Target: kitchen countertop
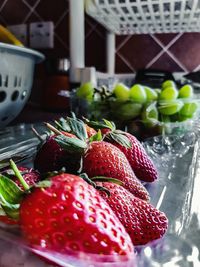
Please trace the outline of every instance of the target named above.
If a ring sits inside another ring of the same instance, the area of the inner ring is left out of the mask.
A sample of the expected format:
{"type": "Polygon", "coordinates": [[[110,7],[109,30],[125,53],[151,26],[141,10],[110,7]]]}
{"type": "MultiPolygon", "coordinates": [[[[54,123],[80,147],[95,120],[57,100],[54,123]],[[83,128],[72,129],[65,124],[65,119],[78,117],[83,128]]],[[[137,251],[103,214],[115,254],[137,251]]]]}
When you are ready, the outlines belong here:
{"type": "Polygon", "coordinates": [[[60,117],[64,117],[68,115],[69,115],[69,110],[63,111],[51,111],[43,109],[41,106],[33,105],[35,104],[28,103],[24,108],[21,113],[17,116],[18,117],[9,124],[12,125],[16,125],[20,123],[33,123],[38,122],[49,121],[57,119],[60,117]]]}

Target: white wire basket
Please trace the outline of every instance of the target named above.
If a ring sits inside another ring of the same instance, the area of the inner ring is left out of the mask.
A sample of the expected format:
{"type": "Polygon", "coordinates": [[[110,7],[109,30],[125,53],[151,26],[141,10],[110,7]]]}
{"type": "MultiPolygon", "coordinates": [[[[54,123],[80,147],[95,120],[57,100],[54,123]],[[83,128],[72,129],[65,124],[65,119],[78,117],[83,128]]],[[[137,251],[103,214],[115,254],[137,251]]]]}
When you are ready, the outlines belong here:
{"type": "Polygon", "coordinates": [[[200,32],[200,0],[85,0],[85,6],[87,14],[94,18],[108,30],[116,34],[136,34],[159,33],[194,32],[200,32]]]}

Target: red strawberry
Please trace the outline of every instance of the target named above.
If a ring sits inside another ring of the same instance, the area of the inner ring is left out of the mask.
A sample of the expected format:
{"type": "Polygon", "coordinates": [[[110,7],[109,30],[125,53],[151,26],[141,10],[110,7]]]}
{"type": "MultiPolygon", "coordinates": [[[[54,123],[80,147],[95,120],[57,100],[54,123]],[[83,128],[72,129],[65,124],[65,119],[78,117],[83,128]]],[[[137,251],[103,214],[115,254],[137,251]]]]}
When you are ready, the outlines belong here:
{"type": "Polygon", "coordinates": [[[15,225],[15,226],[19,224],[19,221],[17,220],[13,220],[15,219],[10,218],[6,215],[0,215],[0,222],[4,223],[2,224],[11,225],[15,225]]]}
{"type": "Polygon", "coordinates": [[[116,216],[107,203],[103,200],[98,191],[79,177],[74,175],[64,173],[51,178],[51,186],[44,188],[36,188],[22,200],[20,208],[20,215],[21,227],[24,235],[29,241],[31,245],[41,246],[46,249],[67,254],[68,250],[88,253],[92,253],[108,255],[113,254],[127,255],[133,252],[133,246],[130,238],[116,216]]]}
{"type": "Polygon", "coordinates": [[[102,135],[105,135],[111,132],[112,130],[108,128],[102,128],[101,131],[102,135]]]}
{"type": "MultiPolygon", "coordinates": [[[[39,172],[35,170],[32,168],[30,168],[19,166],[18,169],[22,175],[24,179],[29,186],[31,186],[35,184],[40,180],[40,176],[39,172]]],[[[12,176],[11,174],[10,178],[23,190],[24,189],[23,187],[16,176],[14,175],[12,176]]]]}
{"type": "MultiPolygon", "coordinates": [[[[54,134],[47,138],[47,139],[44,143],[39,149],[34,160],[34,168],[38,170],[42,173],[54,171],[59,170],[63,167],[65,167],[67,172],[76,172],[79,167],[79,161],[80,159],[75,160],[75,155],[73,158],[72,154],[65,150],[57,143],[55,139],[58,135],[54,134]]],[[[73,134],[65,132],[62,132],[62,134],[68,137],[73,138],[77,138],[73,134]]]]}
{"type": "Polygon", "coordinates": [[[141,144],[137,139],[137,138],[130,134],[122,131],[121,130],[117,130],[115,124],[112,122],[105,119],[101,122],[88,121],[87,123],[96,129],[101,129],[101,131],[104,136],[104,140],[113,144],[116,146],[124,153],[128,160],[133,170],[136,175],[140,180],[148,182],[152,182],[158,178],[158,173],[151,159],[147,154],[145,150],[141,144]]]}
{"type": "Polygon", "coordinates": [[[158,173],[156,168],[150,157],[147,154],[144,148],[137,138],[132,135],[128,133],[124,133],[124,135],[128,138],[130,142],[132,147],[131,148],[124,146],[121,144],[112,139],[105,139],[115,145],[117,147],[124,153],[128,160],[133,170],[136,175],[140,180],[148,182],[152,182],[158,178],[158,173]]]}
{"type": "Polygon", "coordinates": [[[124,154],[115,146],[109,143],[102,141],[95,141],[90,143],[88,149],[83,158],[83,172],[86,172],[89,177],[100,176],[104,176],[109,177],[116,178],[120,180],[124,183],[124,187],[130,191],[131,193],[140,198],[145,200],[149,200],[149,195],[146,189],[136,177],[132,170],[130,165],[124,154]]]}
{"type": "Polygon", "coordinates": [[[96,134],[97,133],[96,130],[86,124],[85,123],[86,130],[88,137],[89,138],[96,134]]]}
{"type": "Polygon", "coordinates": [[[168,225],[168,220],[165,214],[154,207],[150,204],[140,199],[135,197],[128,191],[119,185],[108,182],[98,183],[110,191],[110,196],[101,191],[102,196],[110,206],[119,219],[126,229],[130,236],[134,245],[143,245],[151,241],[161,238],[165,233],[167,229],[168,225]]]}
{"type": "MultiPolygon", "coordinates": [[[[40,179],[40,174],[36,171],[31,168],[23,167],[18,167],[18,169],[23,177],[23,178],[28,185],[31,186],[32,186],[37,183],[40,179]]],[[[16,183],[21,190],[24,190],[24,188],[14,173],[12,169],[9,168],[2,172],[2,176],[3,175],[10,178],[10,179],[16,183]]],[[[7,224],[13,225],[15,224],[19,224],[19,221],[8,217],[7,215],[0,215],[0,221],[7,224]]]]}

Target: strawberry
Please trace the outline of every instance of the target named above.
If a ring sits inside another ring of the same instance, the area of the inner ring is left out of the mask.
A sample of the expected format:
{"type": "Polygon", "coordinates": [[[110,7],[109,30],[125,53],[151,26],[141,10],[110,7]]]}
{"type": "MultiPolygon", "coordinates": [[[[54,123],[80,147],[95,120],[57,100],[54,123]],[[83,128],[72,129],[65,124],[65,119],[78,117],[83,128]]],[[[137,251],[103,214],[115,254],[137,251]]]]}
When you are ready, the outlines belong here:
{"type": "Polygon", "coordinates": [[[123,134],[127,137],[131,144],[131,148],[126,147],[119,143],[113,140],[111,142],[123,152],[127,158],[134,172],[139,179],[146,182],[151,182],[155,181],[158,177],[158,173],[156,168],[150,157],[147,154],[144,148],[140,142],[139,143],[138,139],[129,133],[125,133],[123,134]]]}
{"type": "Polygon", "coordinates": [[[104,136],[104,140],[113,144],[117,147],[124,153],[128,160],[132,168],[138,179],[139,179],[146,182],[151,182],[155,181],[158,177],[158,173],[156,168],[150,157],[147,154],[144,148],[137,138],[129,133],[124,132],[120,130],[116,130],[116,127],[114,123],[104,119],[103,122],[91,122],[87,121],[87,123],[96,129],[101,129],[101,131],[104,136]]]}
{"type": "MultiPolygon", "coordinates": [[[[22,166],[18,166],[18,169],[23,176],[24,179],[29,186],[31,186],[37,183],[40,179],[40,175],[38,171],[37,171],[32,168],[24,167],[22,166]]],[[[14,181],[22,190],[24,189],[22,185],[16,176],[12,169],[8,168],[10,169],[6,169],[2,174],[8,177],[14,181]]]]}
{"type": "MultiPolygon", "coordinates": [[[[80,145],[81,145],[80,152],[82,155],[83,162],[82,167],[82,171],[88,173],[86,174],[90,177],[101,175],[114,178],[117,178],[124,182],[124,186],[132,193],[136,196],[140,198],[145,200],[149,200],[149,195],[147,191],[141,183],[136,177],[129,163],[124,154],[117,148],[113,145],[109,143],[102,141],[94,141],[97,140],[101,140],[102,138],[101,131],[88,140],[83,133],[85,132],[85,126],[82,121],[68,118],[68,122],[73,132],[80,138],[81,142],[77,140],[77,144],[73,144],[74,149],[80,145]]],[[[68,140],[62,136],[57,136],[56,140],[62,148],[69,150],[71,145],[68,145],[68,140]]]]}
{"type": "MultiPolygon", "coordinates": [[[[42,173],[54,171],[59,170],[63,167],[65,167],[66,171],[74,173],[74,172],[78,171],[80,158],[78,154],[77,156],[77,160],[75,160],[75,154],[73,158],[72,154],[67,151],[66,151],[57,143],[55,139],[58,135],[59,134],[54,134],[50,136],[47,139],[39,149],[35,157],[34,162],[34,168],[38,170],[42,173]]],[[[72,138],[77,138],[73,134],[65,132],[62,132],[63,135],[72,138]]]]}
{"type": "Polygon", "coordinates": [[[97,134],[96,130],[86,124],[85,123],[86,130],[88,137],[89,138],[95,135],[96,134],[97,134]]]}
{"type": "Polygon", "coordinates": [[[134,245],[142,245],[146,244],[151,241],[161,238],[165,233],[167,229],[168,225],[168,220],[165,214],[154,207],[150,204],[134,196],[128,191],[120,185],[108,182],[98,183],[96,184],[102,185],[109,190],[110,196],[101,191],[101,195],[106,201],[110,206],[129,234],[134,245]]]}
{"type": "Polygon", "coordinates": [[[101,132],[104,136],[112,131],[110,130],[112,129],[107,128],[103,128],[102,127],[101,132]]]}
{"type": "Polygon", "coordinates": [[[17,226],[19,223],[19,221],[8,217],[4,212],[1,216],[0,214],[0,222],[4,224],[9,225],[17,226]]]}
{"type": "Polygon", "coordinates": [[[36,188],[22,200],[20,207],[20,217],[21,227],[23,234],[28,240],[31,245],[36,246],[40,246],[44,249],[50,250],[62,253],[67,253],[70,251],[76,252],[91,253],[107,255],[112,255],[116,254],[123,255],[127,255],[133,252],[133,246],[129,236],[110,207],[103,199],[97,190],[79,177],[71,174],[64,173],[51,178],[50,185],[42,188],[38,187],[36,188]]]}
{"type": "MultiPolygon", "coordinates": [[[[40,174],[36,171],[34,169],[20,166],[19,168],[18,166],[18,170],[23,176],[23,178],[28,186],[32,186],[36,184],[40,179],[40,174]]],[[[22,184],[21,184],[12,168],[8,168],[2,172],[0,176],[5,176],[12,180],[23,192],[24,190],[24,188],[22,184]]],[[[18,219],[9,218],[5,213],[3,210],[0,210],[1,215],[0,216],[0,221],[7,224],[11,225],[15,225],[20,223],[19,222],[18,219]]]]}
{"type": "Polygon", "coordinates": [[[130,191],[134,195],[144,200],[149,200],[149,195],[146,189],[136,177],[127,159],[123,153],[115,146],[109,143],[102,141],[95,141],[90,143],[88,148],[83,158],[83,172],[86,172],[89,177],[100,176],[104,176],[114,178],[116,178],[120,180],[124,183],[124,187],[130,191]]]}

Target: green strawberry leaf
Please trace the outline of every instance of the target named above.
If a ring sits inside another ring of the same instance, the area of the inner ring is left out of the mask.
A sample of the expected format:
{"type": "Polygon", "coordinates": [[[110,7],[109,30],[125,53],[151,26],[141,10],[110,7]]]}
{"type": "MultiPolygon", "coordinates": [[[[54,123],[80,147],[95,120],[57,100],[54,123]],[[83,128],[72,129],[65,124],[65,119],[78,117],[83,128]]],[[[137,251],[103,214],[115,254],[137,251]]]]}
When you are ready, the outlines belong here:
{"type": "Polygon", "coordinates": [[[18,204],[13,205],[6,203],[5,204],[1,204],[1,206],[6,215],[10,218],[18,220],[19,218],[19,211],[20,205],[18,204]]]}
{"type": "Polygon", "coordinates": [[[0,178],[0,197],[2,201],[11,204],[16,204],[20,202],[24,194],[24,192],[11,180],[5,176],[1,175],[0,178]]]}
{"type": "Polygon", "coordinates": [[[79,138],[84,141],[86,140],[88,136],[87,137],[87,133],[85,125],[83,121],[77,119],[71,118],[68,117],[67,119],[67,123],[68,123],[72,133],[76,135],[79,138]]]}
{"type": "Polygon", "coordinates": [[[125,147],[130,148],[132,147],[132,145],[129,139],[124,134],[113,132],[111,132],[107,134],[106,138],[113,140],[119,144],[125,147]]]}
{"type": "Polygon", "coordinates": [[[112,130],[113,132],[116,128],[116,127],[114,123],[114,122],[106,120],[107,119],[103,119],[104,123],[105,121],[106,128],[108,128],[112,130]]]}
{"type": "Polygon", "coordinates": [[[126,135],[126,132],[125,132],[121,130],[117,129],[113,132],[117,134],[121,134],[126,135]]]}
{"type": "Polygon", "coordinates": [[[62,117],[57,121],[55,121],[56,126],[58,130],[64,131],[67,132],[71,132],[71,129],[67,121],[62,117]]]}
{"type": "Polygon", "coordinates": [[[71,116],[73,119],[77,119],[76,115],[72,110],[71,112],[71,116]]]}
{"type": "Polygon", "coordinates": [[[84,152],[87,147],[87,143],[77,138],[73,138],[62,135],[59,135],[55,137],[56,142],[65,150],[72,153],[74,152],[79,153],[84,153],[84,152]]]}
{"type": "Polygon", "coordinates": [[[102,139],[102,134],[100,130],[96,133],[96,134],[90,137],[89,142],[97,141],[101,141],[102,139]]]}
{"type": "Polygon", "coordinates": [[[98,182],[96,181],[101,182],[108,182],[120,185],[123,185],[123,182],[115,178],[106,177],[102,176],[97,176],[90,178],[93,182],[94,181],[98,182]]]}
{"type": "Polygon", "coordinates": [[[109,127],[108,126],[106,123],[107,122],[101,121],[91,121],[85,118],[83,119],[87,122],[85,123],[90,126],[96,130],[102,129],[104,128],[106,128],[113,129],[109,127]]]}

